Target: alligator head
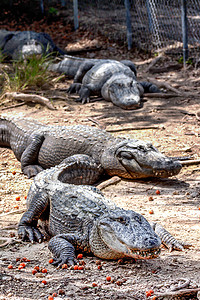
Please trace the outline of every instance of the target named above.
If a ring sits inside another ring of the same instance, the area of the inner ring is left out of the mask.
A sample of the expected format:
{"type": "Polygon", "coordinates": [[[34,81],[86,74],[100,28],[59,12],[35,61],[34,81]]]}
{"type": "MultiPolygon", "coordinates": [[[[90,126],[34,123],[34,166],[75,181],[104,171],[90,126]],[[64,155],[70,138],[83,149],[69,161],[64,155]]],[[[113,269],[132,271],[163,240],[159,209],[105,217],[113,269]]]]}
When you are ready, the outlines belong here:
{"type": "Polygon", "coordinates": [[[135,109],[141,107],[141,100],[140,96],[142,95],[144,91],[141,85],[137,82],[135,78],[122,73],[116,73],[104,84],[101,90],[102,97],[106,100],[111,101],[117,106],[118,106],[124,109],[135,109]]]}
{"type": "Polygon", "coordinates": [[[102,166],[110,176],[117,175],[124,178],[136,179],[140,178],[155,177],[166,178],[175,175],[179,173],[182,167],[181,163],[172,159],[172,158],[167,157],[161,153],[150,143],[139,140],[125,140],[116,144],[108,146],[103,153],[101,158],[101,162],[102,166]]]}
{"type": "Polygon", "coordinates": [[[155,258],[159,255],[160,251],[161,240],[154,231],[146,219],[141,215],[133,211],[129,210],[120,209],[116,209],[108,213],[104,214],[94,222],[94,225],[90,237],[90,241],[89,241],[92,252],[97,256],[104,259],[116,259],[124,257],[128,257],[140,259],[150,259],[155,258]]]}
{"type": "Polygon", "coordinates": [[[23,59],[24,59],[31,56],[36,55],[42,55],[43,53],[43,49],[40,43],[39,44],[36,40],[32,39],[30,40],[28,40],[27,43],[23,44],[21,51],[19,52],[21,55],[23,59]]]}

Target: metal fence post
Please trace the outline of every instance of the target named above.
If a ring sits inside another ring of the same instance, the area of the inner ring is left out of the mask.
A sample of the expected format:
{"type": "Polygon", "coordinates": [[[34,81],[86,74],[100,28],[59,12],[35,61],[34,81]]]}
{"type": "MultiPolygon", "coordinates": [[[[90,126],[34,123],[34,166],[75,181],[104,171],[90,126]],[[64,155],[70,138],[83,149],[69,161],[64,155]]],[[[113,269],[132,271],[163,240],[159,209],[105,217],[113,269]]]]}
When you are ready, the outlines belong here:
{"type": "Polygon", "coordinates": [[[44,4],[43,0],[40,0],[40,6],[41,12],[43,15],[44,11],[44,4]]]}
{"type": "Polygon", "coordinates": [[[124,3],[126,11],[126,19],[127,33],[127,37],[128,49],[129,51],[132,47],[132,26],[131,21],[130,6],[130,1],[128,0],[124,0],[124,3]]]}
{"type": "Polygon", "coordinates": [[[77,30],[79,26],[78,15],[78,0],[73,0],[73,4],[74,16],[74,26],[75,30],[77,30]]]}
{"type": "Polygon", "coordinates": [[[153,31],[153,23],[152,18],[151,11],[149,3],[149,0],[146,0],[145,3],[146,3],[147,11],[148,18],[149,32],[152,33],[153,31]]]}
{"type": "Polygon", "coordinates": [[[181,11],[182,27],[183,46],[183,55],[184,69],[186,65],[186,61],[188,60],[188,35],[187,18],[187,7],[186,0],[182,0],[181,11]]]}

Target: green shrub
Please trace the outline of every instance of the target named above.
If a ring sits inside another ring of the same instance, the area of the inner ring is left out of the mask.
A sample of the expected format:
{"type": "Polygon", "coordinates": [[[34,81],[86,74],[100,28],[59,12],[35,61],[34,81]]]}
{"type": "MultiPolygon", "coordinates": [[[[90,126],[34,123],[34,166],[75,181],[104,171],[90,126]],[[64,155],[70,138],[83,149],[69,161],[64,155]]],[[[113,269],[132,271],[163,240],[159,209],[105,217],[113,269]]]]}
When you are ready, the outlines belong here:
{"type": "Polygon", "coordinates": [[[49,82],[50,74],[48,70],[48,65],[50,61],[49,57],[47,56],[45,57],[33,55],[33,56],[25,60],[13,61],[13,71],[8,73],[4,71],[4,76],[5,80],[4,85],[4,91],[21,91],[31,87],[34,88],[41,88],[45,83],[49,82]]]}

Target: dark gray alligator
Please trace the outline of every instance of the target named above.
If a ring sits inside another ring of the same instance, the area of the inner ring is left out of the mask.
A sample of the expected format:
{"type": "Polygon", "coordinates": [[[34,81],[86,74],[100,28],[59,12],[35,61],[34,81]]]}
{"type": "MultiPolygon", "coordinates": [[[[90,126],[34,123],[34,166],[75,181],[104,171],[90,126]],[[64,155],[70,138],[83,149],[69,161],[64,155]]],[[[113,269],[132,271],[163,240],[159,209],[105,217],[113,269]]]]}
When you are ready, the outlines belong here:
{"type": "MultiPolygon", "coordinates": [[[[121,137],[115,137],[103,130],[96,128],[82,125],[68,126],[48,126],[32,120],[24,118],[4,117],[0,117],[0,146],[10,147],[13,151],[17,159],[21,162],[21,166],[23,173],[30,177],[34,176],[42,170],[59,164],[62,160],[75,154],[83,154],[87,155],[87,161],[95,163],[95,167],[89,176],[85,176],[85,169],[79,166],[82,170],[82,176],[85,177],[85,183],[93,185],[104,172],[111,176],[116,175],[124,178],[135,179],[149,177],[169,177],[178,174],[182,167],[179,161],[169,158],[162,154],[150,143],[139,140],[128,139],[121,137]]],[[[73,166],[68,167],[73,169],[73,166]]]]}
{"type": "Polygon", "coordinates": [[[37,54],[44,54],[44,55],[52,53],[63,55],[66,53],[58,48],[54,43],[49,35],[45,33],[39,33],[31,31],[14,31],[0,30],[0,47],[2,54],[6,56],[9,59],[13,59],[15,60],[20,58],[24,58],[30,55],[37,54]]]}
{"type": "Polygon", "coordinates": [[[85,103],[90,101],[90,95],[101,95],[105,100],[110,101],[114,104],[124,109],[135,109],[141,107],[141,97],[144,92],[151,92],[156,93],[161,91],[154,85],[148,82],[137,82],[135,65],[130,60],[123,60],[120,62],[115,60],[97,59],[84,59],[66,55],[63,60],[56,64],[52,64],[49,68],[54,71],[66,73],[65,74],[70,77],[74,77],[74,83],[69,87],[68,92],[71,93],[79,93],[80,98],[76,100],[85,103]]]}
{"type": "MultiPolygon", "coordinates": [[[[168,232],[160,225],[156,223],[152,224],[153,228],[143,216],[131,210],[125,210],[117,206],[112,202],[104,197],[102,193],[95,187],[84,185],[75,185],[66,183],[70,175],[68,167],[71,163],[78,165],[81,163],[84,167],[85,161],[82,155],[76,155],[66,159],[59,165],[53,168],[43,171],[36,176],[27,196],[27,203],[28,209],[23,215],[18,226],[18,231],[19,237],[23,240],[36,241],[41,242],[44,237],[37,227],[38,219],[43,220],[48,230],[48,232],[52,237],[49,243],[49,249],[54,255],[54,264],[60,266],[65,263],[72,265],[75,263],[75,250],[91,252],[96,256],[105,259],[116,259],[127,257],[142,259],[149,259],[157,257],[160,252],[161,238],[167,247],[182,250],[183,246],[168,232]]],[[[81,172],[77,172],[81,177],[81,172]]]]}

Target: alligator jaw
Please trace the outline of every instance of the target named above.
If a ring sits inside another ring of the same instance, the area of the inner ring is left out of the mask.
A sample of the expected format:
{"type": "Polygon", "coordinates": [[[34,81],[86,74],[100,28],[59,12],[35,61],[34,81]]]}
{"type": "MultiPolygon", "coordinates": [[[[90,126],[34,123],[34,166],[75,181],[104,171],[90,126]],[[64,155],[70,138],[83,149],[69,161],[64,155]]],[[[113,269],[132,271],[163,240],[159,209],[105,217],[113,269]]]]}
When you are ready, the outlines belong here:
{"type": "Polygon", "coordinates": [[[180,171],[182,167],[182,165],[177,161],[172,161],[170,166],[168,167],[167,165],[162,168],[160,166],[152,168],[145,166],[140,165],[136,160],[133,159],[129,161],[121,160],[121,162],[124,168],[125,168],[132,179],[155,177],[162,178],[166,178],[177,175],[180,171]]]}
{"type": "Polygon", "coordinates": [[[145,260],[149,259],[153,259],[158,257],[161,251],[161,249],[159,248],[152,248],[154,249],[144,250],[132,249],[128,249],[129,253],[127,256],[130,257],[137,259],[141,259],[145,260]]]}

